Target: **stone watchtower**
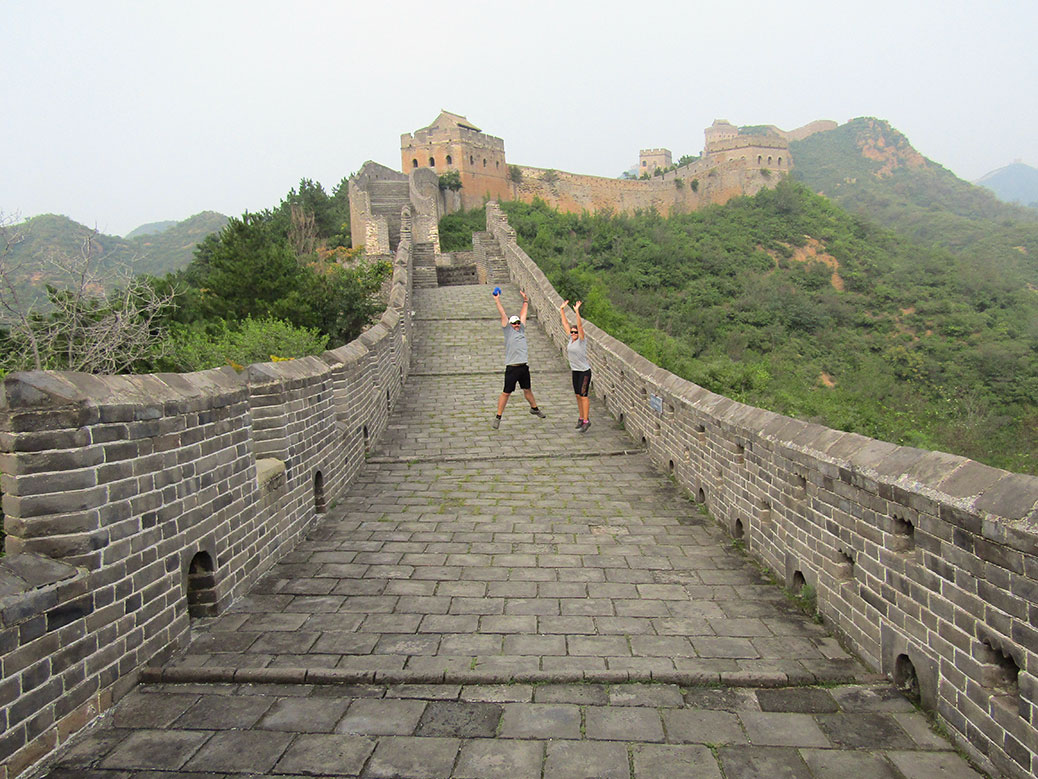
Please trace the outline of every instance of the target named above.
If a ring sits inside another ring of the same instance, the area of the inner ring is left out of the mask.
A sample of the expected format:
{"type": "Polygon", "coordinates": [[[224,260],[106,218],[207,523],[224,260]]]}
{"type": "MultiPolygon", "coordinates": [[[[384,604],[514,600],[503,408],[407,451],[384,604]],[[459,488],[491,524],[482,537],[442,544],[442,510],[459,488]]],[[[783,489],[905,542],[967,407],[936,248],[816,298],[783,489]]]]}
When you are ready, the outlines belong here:
{"type": "Polygon", "coordinates": [[[459,173],[462,185],[461,193],[461,207],[467,209],[481,206],[486,198],[509,200],[513,195],[502,139],[486,134],[462,116],[442,110],[435,121],[428,126],[401,136],[402,173],[410,174],[412,170],[424,167],[432,168],[439,176],[452,170],[459,173]]]}
{"type": "Polygon", "coordinates": [[[792,166],[789,151],[789,143],[784,133],[772,126],[736,127],[726,120],[718,119],[705,131],[704,159],[713,164],[726,162],[742,164],[750,168],[763,168],[773,170],[788,171],[792,166]]]}
{"type": "Polygon", "coordinates": [[[715,150],[719,142],[728,141],[737,138],[739,134],[738,127],[723,119],[715,119],[711,126],[705,129],[704,133],[705,137],[705,143],[704,152],[708,154],[715,150]]]}
{"type": "Polygon", "coordinates": [[[661,148],[655,148],[653,149],[641,149],[639,155],[639,163],[638,176],[647,173],[652,176],[657,168],[665,170],[672,165],[672,153],[669,149],[661,148]]]}

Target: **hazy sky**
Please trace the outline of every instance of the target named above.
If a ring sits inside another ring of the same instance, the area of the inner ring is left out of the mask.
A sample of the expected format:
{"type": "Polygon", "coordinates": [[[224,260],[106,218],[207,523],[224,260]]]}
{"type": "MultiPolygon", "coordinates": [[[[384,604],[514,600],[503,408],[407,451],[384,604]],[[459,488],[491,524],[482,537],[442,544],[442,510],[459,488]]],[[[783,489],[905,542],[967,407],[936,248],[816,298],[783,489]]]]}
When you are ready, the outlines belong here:
{"type": "Polygon", "coordinates": [[[1017,159],[1038,166],[1038,44],[1038,4],[1032,0],[910,0],[753,2],[736,0],[528,2],[264,0],[0,0],[0,211],[24,217],[56,212],[108,233],[123,234],[146,222],[185,218],[204,209],[231,215],[272,207],[304,176],[331,188],[369,159],[398,168],[400,135],[431,123],[441,108],[465,115],[486,132],[504,138],[508,162],[614,177],[636,162],[639,148],[666,146],[677,156],[702,150],[704,129],[716,118],[792,129],[815,119],[847,120],[865,114],[887,119],[922,153],[969,181],[1017,159]]]}

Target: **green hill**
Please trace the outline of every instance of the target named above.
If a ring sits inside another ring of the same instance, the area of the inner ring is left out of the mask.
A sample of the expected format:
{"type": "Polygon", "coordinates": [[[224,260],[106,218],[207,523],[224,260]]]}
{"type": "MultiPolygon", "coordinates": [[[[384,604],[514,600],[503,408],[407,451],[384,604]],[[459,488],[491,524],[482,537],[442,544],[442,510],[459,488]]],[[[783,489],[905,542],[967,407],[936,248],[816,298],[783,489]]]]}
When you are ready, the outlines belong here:
{"type": "Polygon", "coordinates": [[[160,233],[140,235],[129,241],[135,253],[135,259],[133,265],[135,272],[159,276],[186,267],[193,259],[195,246],[207,236],[220,231],[227,223],[228,217],[213,211],[205,211],[174,224],[160,233]]]}
{"type": "MultiPolygon", "coordinates": [[[[912,240],[851,212],[790,180],[770,191],[667,219],[650,212],[629,216],[557,214],[542,204],[503,204],[520,243],[565,298],[584,301],[585,316],[656,363],[711,390],[760,407],[895,443],[953,452],[1011,470],[1038,474],[1038,274],[1028,254],[978,256],[912,240]]],[[[1013,221],[997,232],[990,222],[988,239],[994,246],[1018,227],[1013,221]]],[[[858,164],[859,179],[875,175],[870,159],[858,164]]],[[[934,217],[946,219],[948,212],[935,209],[934,217]]],[[[949,181],[947,197],[957,194],[949,181]]]]}
{"type": "Polygon", "coordinates": [[[127,240],[147,235],[151,235],[163,232],[176,225],[177,221],[164,221],[149,223],[140,226],[131,231],[124,236],[127,240]]]}
{"type": "Polygon", "coordinates": [[[67,284],[69,260],[83,257],[88,241],[100,276],[109,276],[115,271],[160,276],[187,266],[193,258],[195,246],[211,233],[221,230],[227,221],[227,217],[207,210],[180,222],[174,222],[162,232],[140,234],[141,227],[134,231],[139,237],[125,238],[101,234],[64,216],[51,214],[36,216],[8,228],[8,233],[21,237],[4,260],[5,265],[13,270],[13,281],[20,298],[27,304],[42,298],[46,284],[61,286],[67,284]]]}
{"type": "Polygon", "coordinates": [[[944,247],[958,254],[970,254],[979,260],[1034,268],[1038,252],[1038,211],[1004,203],[988,190],[961,180],[945,168],[917,153],[906,137],[883,120],[867,117],[853,120],[837,128],[789,143],[795,166],[793,176],[850,211],[864,216],[924,244],[944,247]]]}

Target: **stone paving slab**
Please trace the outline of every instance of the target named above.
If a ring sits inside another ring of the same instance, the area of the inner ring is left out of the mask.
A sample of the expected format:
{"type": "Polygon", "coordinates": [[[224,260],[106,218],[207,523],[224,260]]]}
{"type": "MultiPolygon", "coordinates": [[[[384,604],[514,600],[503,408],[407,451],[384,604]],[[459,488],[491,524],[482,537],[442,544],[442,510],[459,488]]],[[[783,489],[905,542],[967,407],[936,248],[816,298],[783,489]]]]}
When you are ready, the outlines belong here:
{"type": "MultiPolygon", "coordinates": [[[[579,434],[566,362],[531,318],[529,325],[534,392],[548,419],[531,417],[520,394],[513,395],[499,431],[489,426],[500,390],[502,341],[488,286],[416,290],[416,334],[411,375],[382,438],[354,482],[303,540],[222,615],[195,623],[194,642],[168,664],[144,670],[142,683],[96,725],[64,747],[42,774],[56,779],[177,777],[299,776],[551,779],[796,776],[978,776],[904,698],[847,654],[826,630],[801,613],[730,542],[725,533],[673,485],[592,397],[592,429],[579,434]]],[[[518,308],[518,290],[505,284],[506,308],[518,308]]]]}
{"type": "Polygon", "coordinates": [[[782,681],[840,680],[864,676],[866,671],[833,643],[823,629],[793,607],[727,541],[724,535],[639,454],[595,460],[531,457],[521,462],[399,463],[369,464],[350,491],[316,530],[254,587],[251,593],[215,620],[173,667],[203,669],[320,669],[411,672],[424,675],[495,669],[503,682],[541,672],[624,672],[634,678],[653,679],[664,673],[695,675],[750,674],[747,684],[778,674],[782,681]],[[750,600],[769,617],[742,617],[750,600]],[[786,635],[793,625],[798,633],[794,652],[786,635]]]}
{"type": "Polygon", "coordinates": [[[401,688],[387,685],[192,685],[158,684],[141,686],[124,698],[103,722],[77,737],[44,776],[142,779],[146,776],[282,776],[305,775],[397,779],[586,778],[659,779],[663,777],[831,777],[850,770],[863,777],[980,777],[931,730],[923,714],[857,707],[853,693],[885,694],[885,685],[777,689],[741,688],[736,705],[722,690],[685,689],[674,685],[520,685],[513,700],[501,700],[504,687],[412,685],[400,699],[401,688]],[[216,729],[211,722],[183,714],[163,729],[118,727],[137,713],[152,710],[168,713],[215,705],[223,699],[225,710],[268,712],[246,729],[216,729]],[[826,712],[803,714],[805,699],[826,712]],[[848,733],[856,733],[854,749],[842,742],[848,733]],[[849,700],[849,709],[834,703],[849,700]],[[612,699],[629,705],[608,705],[612,699]]]}

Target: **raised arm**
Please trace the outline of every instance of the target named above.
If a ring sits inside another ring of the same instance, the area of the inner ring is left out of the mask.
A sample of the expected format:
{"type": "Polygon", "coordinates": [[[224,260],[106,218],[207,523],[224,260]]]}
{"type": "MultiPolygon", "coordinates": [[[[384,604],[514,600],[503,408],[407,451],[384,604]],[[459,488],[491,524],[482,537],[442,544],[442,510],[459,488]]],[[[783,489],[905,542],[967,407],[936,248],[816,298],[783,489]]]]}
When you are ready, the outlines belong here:
{"type": "Polygon", "coordinates": [[[565,311],[566,306],[569,304],[569,300],[565,300],[559,308],[560,312],[561,320],[563,325],[564,331],[567,336],[569,335],[569,330],[570,326],[565,311]]]}
{"type": "MultiPolygon", "coordinates": [[[[578,301],[573,305],[576,317],[576,324],[578,331],[578,336],[582,341],[585,337],[582,320],[580,313],[580,308],[582,304],[582,301],[578,301]]],[[[565,322],[565,316],[563,313],[563,318],[565,322]]]]}
{"type": "Polygon", "coordinates": [[[521,323],[525,325],[527,317],[528,305],[528,298],[525,292],[520,291],[523,301],[520,311],[519,315],[521,323]]]}
{"type": "Polygon", "coordinates": [[[505,310],[501,303],[500,298],[500,293],[493,295],[494,301],[499,311],[501,319],[501,323],[502,327],[507,326],[508,322],[508,318],[505,310]]]}

